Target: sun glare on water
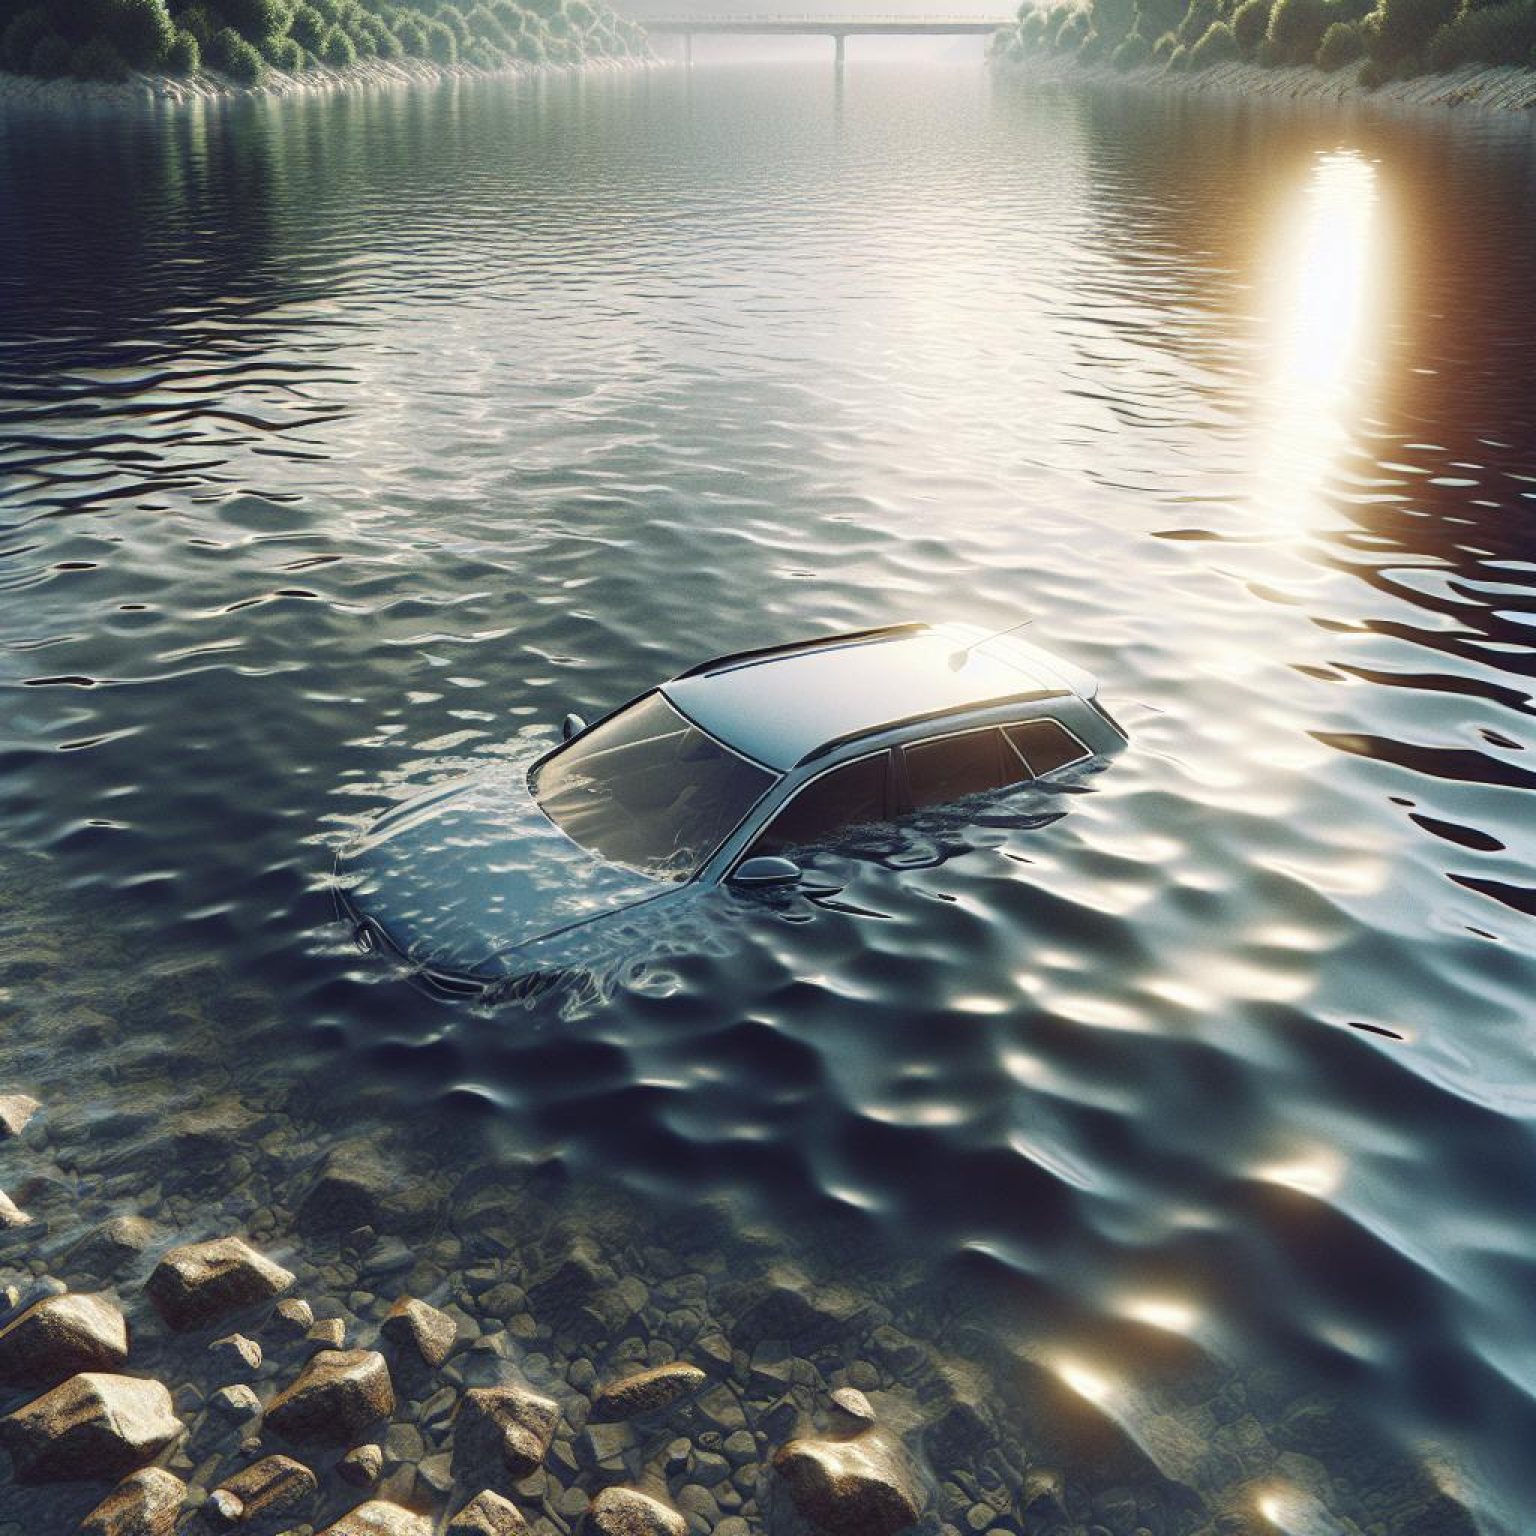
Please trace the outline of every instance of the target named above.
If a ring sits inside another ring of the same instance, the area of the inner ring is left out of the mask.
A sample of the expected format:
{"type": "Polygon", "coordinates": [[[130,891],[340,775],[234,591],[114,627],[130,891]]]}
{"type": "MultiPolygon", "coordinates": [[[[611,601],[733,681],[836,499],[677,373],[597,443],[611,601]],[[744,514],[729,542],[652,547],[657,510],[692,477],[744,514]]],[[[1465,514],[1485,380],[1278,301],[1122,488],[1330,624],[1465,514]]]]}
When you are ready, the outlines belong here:
{"type": "Polygon", "coordinates": [[[1365,414],[1368,364],[1388,294],[1376,166],[1357,152],[1340,151],[1320,156],[1287,211],[1276,248],[1266,343],[1269,365],[1263,390],[1264,450],[1260,456],[1259,502],[1291,522],[1310,523],[1315,505],[1365,414]]]}

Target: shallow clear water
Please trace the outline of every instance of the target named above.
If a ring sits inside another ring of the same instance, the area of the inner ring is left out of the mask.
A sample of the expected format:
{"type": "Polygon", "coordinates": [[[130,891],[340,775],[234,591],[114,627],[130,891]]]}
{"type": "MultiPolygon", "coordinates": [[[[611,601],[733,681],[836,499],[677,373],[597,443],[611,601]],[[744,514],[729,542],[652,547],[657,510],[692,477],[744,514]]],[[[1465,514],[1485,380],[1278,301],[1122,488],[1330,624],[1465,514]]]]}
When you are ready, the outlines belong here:
{"type": "Polygon", "coordinates": [[[1532,1085],[1532,626],[1536,621],[1536,143],[1528,123],[1037,90],[974,70],[792,67],[388,92],[59,122],[12,111],[0,121],[0,775],[6,917],[0,995],[13,1079],[50,1103],[73,1219],[134,1209],[213,1168],[212,1230],[265,1204],[246,1146],[195,1127],[260,1111],[266,1159],[300,1177],[335,1137],[384,1126],[419,1169],[475,1161],[624,1199],[659,1227],[708,1194],[732,1214],[718,1242],[902,1283],[908,1318],[1014,1391],[1027,1358],[1212,1511],[1235,1498],[1286,1532],[1466,1530],[1381,1490],[1438,1486],[1489,1531],[1526,1529],[1536,1497],[1532,1085]],[[534,752],[569,708],[590,716],[709,653],[913,616],[1007,625],[1028,614],[1036,638],[1097,671],[1132,748],[1081,790],[960,830],[916,829],[897,859],[849,859],[836,902],[712,903],[601,958],[594,985],[489,1013],[428,1001],[348,946],[325,895],[332,850],[381,804],[478,762],[534,752]]]}

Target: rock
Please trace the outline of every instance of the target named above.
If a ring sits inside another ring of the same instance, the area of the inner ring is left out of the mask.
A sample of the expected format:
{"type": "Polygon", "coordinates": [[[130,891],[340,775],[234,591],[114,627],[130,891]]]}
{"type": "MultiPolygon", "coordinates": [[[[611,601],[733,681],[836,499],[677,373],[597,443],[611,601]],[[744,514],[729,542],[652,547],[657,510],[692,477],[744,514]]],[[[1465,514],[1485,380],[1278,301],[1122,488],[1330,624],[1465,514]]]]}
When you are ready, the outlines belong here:
{"type": "Polygon", "coordinates": [[[592,1407],[592,1417],[599,1420],[612,1421],[657,1411],[701,1389],[708,1379],[702,1370],[691,1364],[676,1362],[646,1370],[598,1388],[592,1407]]]}
{"type": "Polygon", "coordinates": [[[815,1525],[834,1536],[891,1536],[917,1522],[921,1506],[903,1453],[871,1431],[852,1441],[793,1440],[775,1455],[773,1465],[788,1488],[796,1508],[815,1525]]]}
{"type": "Polygon", "coordinates": [[[209,1400],[210,1406],[224,1418],[232,1422],[246,1422],[261,1415],[260,1402],[253,1390],[245,1384],[235,1384],[222,1387],[213,1393],[209,1400]]]}
{"type": "Polygon", "coordinates": [[[385,1501],[372,1500],[357,1507],[320,1532],[318,1536],[431,1536],[432,1522],[426,1517],[407,1510],[397,1504],[385,1501]]]}
{"type": "Polygon", "coordinates": [[[587,1524],[601,1536],[686,1536],[687,1524],[683,1515],[658,1499],[636,1489],[625,1487],[607,1487],[597,1494],[587,1514],[587,1524]]]}
{"type": "Polygon", "coordinates": [[[316,1180],[297,1209],[296,1220],[299,1230],[307,1235],[350,1232],[363,1226],[381,1233],[417,1232],[430,1225],[438,1214],[432,1188],[419,1180],[402,1178],[400,1168],[387,1163],[373,1141],[360,1140],[339,1144],[326,1155],[316,1180]]]}
{"type": "Polygon", "coordinates": [[[211,1492],[201,1508],[203,1522],[219,1528],[227,1528],[243,1522],[245,1515],[244,1505],[238,1496],[226,1488],[217,1488],[211,1492]]]}
{"type": "Polygon", "coordinates": [[[338,1475],[352,1487],[368,1487],[377,1482],[383,1471],[383,1455],[379,1445],[370,1443],[359,1446],[348,1452],[337,1466],[338,1475]]]}
{"type": "Polygon", "coordinates": [[[154,1239],[155,1229],[150,1221],[138,1216],[127,1215],[114,1218],[96,1227],[69,1251],[64,1262],[65,1272],[80,1271],[101,1278],[109,1278],[117,1275],[148,1248],[154,1239]]]}
{"type": "Polygon", "coordinates": [[[475,1388],[464,1395],[455,1419],[455,1464],[456,1470],[490,1458],[498,1450],[515,1477],[522,1477],[542,1464],[560,1417],[557,1403],[522,1386],[475,1388]]]}
{"type": "Polygon", "coordinates": [[[399,1349],[413,1348],[426,1365],[433,1367],[441,1365],[451,1350],[457,1335],[457,1326],[450,1316],[422,1301],[409,1297],[402,1297],[394,1303],[381,1326],[381,1334],[399,1349]]]}
{"type": "Polygon", "coordinates": [[[30,1224],[33,1218],[17,1206],[8,1195],[0,1190],[0,1230],[14,1229],[30,1224]]]}
{"type": "Polygon", "coordinates": [[[508,1499],[491,1490],[483,1490],[460,1509],[449,1522],[444,1536],[522,1536],[528,1529],[527,1523],[520,1511],[508,1499]]]}
{"type": "Polygon", "coordinates": [[[217,1491],[232,1495],[241,1507],[237,1517],[242,1523],[291,1509],[313,1496],[318,1486],[316,1475],[307,1467],[284,1455],[270,1455],[244,1468],[225,1480],[217,1491]]]}
{"type": "Polygon", "coordinates": [[[175,1415],[170,1392],[159,1382],[106,1373],[80,1373],[0,1420],[0,1441],[12,1456],[18,1483],[119,1478],[145,1465],[184,1434],[186,1428],[175,1415]]]}
{"type": "Polygon", "coordinates": [[[268,1327],[281,1338],[296,1339],[305,1337],[315,1321],[313,1311],[309,1302],[300,1298],[285,1298],[278,1302],[268,1327]]]}
{"type": "Polygon", "coordinates": [[[876,1423],[876,1414],[864,1393],[855,1388],[845,1387],[830,1393],[829,1414],[836,1429],[845,1433],[858,1433],[876,1423]]]}
{"type": "Polygon", "coordinates": [[[632,1425],[623,1421],[590,1423],[582,1430],[575,1442],[576,1455],[581,1463],[597,1471],[612,1476],[624,1475],[629,1469],[629,1453],[639,1446],[639,1435],[632,1425]]]}
{"type": "Polygon", "coordinates": [[[36,1303],[0,1331],[0,1381],[18,1384],[53,1385],[79,1372],[97,1370],[112,1371],[126,1363],[128,1356],[128,1330],[122,1312],[104,1296],[91,1294],[68,1294],[46,1298],[36,1303]]]}
{"type": "Polygon", "coordinates": [[[793,1340],[796,1350],[803,1354],[816,1345],[827,1343],[858,1328],[870,1307],[851,1291],[840,1287],[815,1287],[802,1272],[782,1263],[775,1266],[761,1283],[734,1289],[727,1300],[738,1309],[740,1316],[731,1336],[750,1348],[765,1339],[793,1340]]]}
{"type": "Polygon", "coordinates": [[[328,1318],[316,1321],[306,1332],[305,1337],[308,1342],[323,1349],[339,1350],[345,1345],[345,1326],[341,1318],[328,1318]]]}
{"type": "Polygon", "coordinates": [[[294,1284],[294,1275],[255,1251],[239,1237],[226,1238],[173,1248],[160,1258],[145,1287],[159,1314],[171,1328],[180,1331],[203,1326],[233,1312],[274,1298],[294,1284]]]}
{"type": "Polygon", "coordinates": [[[151,1467],[131,1474],[86,1515],[78,1530],[78,1536],[170,1536],[187,1495],[186,1483],[163,1468],[151,1467]]]}
{"type": "Polygon", "coordinates": [[[0,1095],[0,1138],[10,1138],[19,1136],[33,1117],[42,1107],[39,1101],[22,1094],[0,1095]]]}
{"type": "Polygon", "coordinates": [[[253,1372],[260,1369],[264,1357],[259,1343],[241,1334],[234,1333],[213,1341],[208,1349],[224,1372],[253,1372]]]}
{"type": "Polygon", "coordinates": [[[388,1369],[383,1356],[374,1351],[320,1351],[307,1364],[297,1379],[273,1399],[266,1409],[265,1424],[289,1440],[302,1443],[346,1444],[354,1440],[370,1425],[394,1412],[395,1400],[388,1369]]]}

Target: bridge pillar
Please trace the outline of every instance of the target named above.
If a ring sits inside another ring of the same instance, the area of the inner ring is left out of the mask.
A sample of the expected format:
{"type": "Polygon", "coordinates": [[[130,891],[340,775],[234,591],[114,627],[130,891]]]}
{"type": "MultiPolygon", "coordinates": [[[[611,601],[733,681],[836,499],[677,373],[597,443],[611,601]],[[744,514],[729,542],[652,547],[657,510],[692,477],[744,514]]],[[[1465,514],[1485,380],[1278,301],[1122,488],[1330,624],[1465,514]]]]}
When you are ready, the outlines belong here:
{"type": "Polygon", "coordinates": [[[835,34],[834,38],[835,44],[835,69],[843,70],[845,59],[845,34],[835,34]]]}
{"type": "Polygon", "coordinates": [[[691,67],[693,60],[693,36],[691,32],[684,35],[685,66],[691,67]]]}

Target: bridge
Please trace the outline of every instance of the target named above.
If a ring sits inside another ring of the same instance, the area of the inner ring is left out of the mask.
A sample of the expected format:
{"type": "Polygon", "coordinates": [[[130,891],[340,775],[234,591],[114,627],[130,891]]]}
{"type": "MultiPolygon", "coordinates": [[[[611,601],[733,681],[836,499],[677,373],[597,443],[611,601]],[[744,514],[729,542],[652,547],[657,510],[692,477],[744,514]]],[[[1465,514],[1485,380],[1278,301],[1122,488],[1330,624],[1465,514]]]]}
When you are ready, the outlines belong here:
{"type": "Polygon", "coordinates": [[[643,19],[642,24],[651,34],[680,35],[684,38],[686,59],[692,61],[692,40],[695,35],[808,35],[833,37],[837,66],[842,66],[847,36],[990,35],[1009,22],[1007,17],[945,16],[926,17],[909,15],[841,17],[822,15],[749,15],[666,17],[643,19]]]}

